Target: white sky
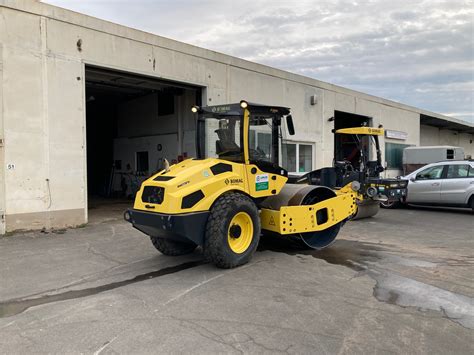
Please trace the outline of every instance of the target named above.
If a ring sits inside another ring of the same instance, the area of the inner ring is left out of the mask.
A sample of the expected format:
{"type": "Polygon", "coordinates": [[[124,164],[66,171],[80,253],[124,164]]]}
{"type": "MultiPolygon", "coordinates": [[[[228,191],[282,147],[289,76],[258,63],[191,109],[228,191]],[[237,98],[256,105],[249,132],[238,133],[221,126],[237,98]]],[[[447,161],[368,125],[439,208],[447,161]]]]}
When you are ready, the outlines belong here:
{"type": "Polygon", "coordinates": [[[249,0],[176,0],[172,1],[146,0],[46,0],[45,2],[163,36],[347,87],[469,121],[474,123],[474,0],[392,0],[368,0],[364,1],[328,0],[309,1],[249,0]]]}

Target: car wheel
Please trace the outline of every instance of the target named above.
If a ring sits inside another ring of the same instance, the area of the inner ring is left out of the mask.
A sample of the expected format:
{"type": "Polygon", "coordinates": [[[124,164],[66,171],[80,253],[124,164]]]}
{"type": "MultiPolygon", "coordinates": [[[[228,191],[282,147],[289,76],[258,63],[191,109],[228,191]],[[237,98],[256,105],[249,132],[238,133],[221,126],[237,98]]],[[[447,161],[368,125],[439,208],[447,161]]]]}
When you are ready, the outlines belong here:
{"type": "Polygon", "coordinates": [[[401,207],[401,205],[402,205],[400,201],[383,201],[385,202],[380,202],[380,207],[387,209],[395,209],[401,207]]]}

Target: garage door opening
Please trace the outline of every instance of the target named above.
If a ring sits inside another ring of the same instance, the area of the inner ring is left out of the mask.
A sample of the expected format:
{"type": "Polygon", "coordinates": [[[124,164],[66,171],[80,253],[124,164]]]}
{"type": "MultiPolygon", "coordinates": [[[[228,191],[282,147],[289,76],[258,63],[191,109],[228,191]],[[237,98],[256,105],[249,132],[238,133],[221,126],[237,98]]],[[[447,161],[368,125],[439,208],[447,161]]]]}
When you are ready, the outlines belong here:
{"type": "Polygon", "coordinates": [[[143,180],[162,169],[165,159],[172,163],[195,155],[195,119],[190,109],[194,105],[201,103],[201,88],[181,84],[122,72],[87,66],[85,75],[87,162],[88,209],[95,209],[101,206],[110,206],[117,203],[130,203],[143,180]]]}
{"type": "MultiPolygon", "coordinates": [[[[357,138],[355,135],[335,134],[335,156],[336,161],[350,161],[353,167],[359,167],[360,153],[358,149],[357,138]]],[[[345,128],[366,126],[370,126],[372,119],[367,116],[360,115],[339,111],[335,111],[335,130],[345,128]]],[[[370,154],[369,146],[368,142],[363,142],[364,154],[366,155],[370,154]]]]}

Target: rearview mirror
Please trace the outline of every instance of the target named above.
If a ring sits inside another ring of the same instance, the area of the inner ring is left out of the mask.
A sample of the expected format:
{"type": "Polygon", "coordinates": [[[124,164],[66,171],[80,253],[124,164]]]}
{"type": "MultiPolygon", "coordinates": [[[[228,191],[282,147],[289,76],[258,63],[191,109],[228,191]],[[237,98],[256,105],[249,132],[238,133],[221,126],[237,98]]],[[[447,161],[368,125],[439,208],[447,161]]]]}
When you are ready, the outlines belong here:
{"type": "Polygon", "coordinates": [[[293,122],[291,114],[286,116],[286,121],[289,135],[294,135],[295,133],[294,125],[293,122]]]}
{"type": "Polygon", "coordinates": [[[415,182],[416,180],[415,176],[412,176],[412,178],[411,176],[409,180],[412,182],[415,182]]]}

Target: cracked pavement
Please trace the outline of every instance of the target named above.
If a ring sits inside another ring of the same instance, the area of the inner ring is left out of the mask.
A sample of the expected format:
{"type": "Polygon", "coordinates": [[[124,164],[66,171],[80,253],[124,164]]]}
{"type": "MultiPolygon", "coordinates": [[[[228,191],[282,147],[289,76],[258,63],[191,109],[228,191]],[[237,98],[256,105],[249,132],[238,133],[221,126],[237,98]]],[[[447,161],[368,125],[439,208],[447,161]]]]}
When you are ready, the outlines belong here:
{"type": "Polygon", "coordinates": [[[333,246],[321,252],[299,250],[283,242],[265,238],[251,263],[237,269],[221,270],[203,262],[199,251],[184,257],[165,257],[158,253],[146,237],[121,220],[122,204],[93,212],[89,226],[58,233],[27,232],[0,238],[0,353],[323,353],[444,353],[474,353],[474,292],[473,213],[464,210],[430,209],[424,208],[382,211],[374,218],[346,223],[333,246]]]}

